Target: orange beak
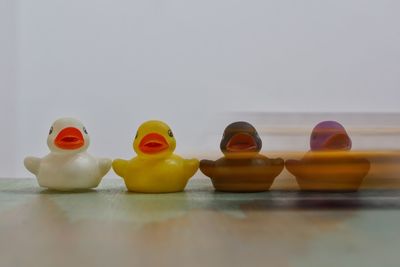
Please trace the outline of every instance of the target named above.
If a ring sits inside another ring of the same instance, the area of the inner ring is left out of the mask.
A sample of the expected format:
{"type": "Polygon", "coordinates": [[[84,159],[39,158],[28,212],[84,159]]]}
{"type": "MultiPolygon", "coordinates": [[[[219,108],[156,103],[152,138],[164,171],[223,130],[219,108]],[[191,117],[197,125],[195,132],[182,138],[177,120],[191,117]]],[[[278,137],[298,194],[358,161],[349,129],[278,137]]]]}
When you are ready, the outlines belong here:
{"type": "Polygon", "coordinates": [[[351,148],[351,142],[349,138],[346,134],[337,134],[335,135],[330,137],[324,144],[324,148],[327,150],[350,150],[351,148]]]}
{"type": "Polygon", "coordinates": [[[84,139],[82,134],[81,131],[76,128],[72,127],[68,127],[59,132],[54,142],[57,147],[62,149],[71,150],[77,149],[81,148],[84,144],[84,139]]]}
{"type": "Polygon", "coordinates": [[[256,151],[257,149],[257,145],[254,139],[251,135],[243,133],[239,133],[237,134],[236,134],[231,138],[226,146],[226,150],[229,152],[249,152],[256,151]]]}
{"type": "Polygon", "coordinates": [[[169,146],[166,140],[162,135],[155,133],[151,133],[144,136],[139,145],[139,148],[143,153],[148,154],[155,154],[165,150],[169,148],[169,146]]]}

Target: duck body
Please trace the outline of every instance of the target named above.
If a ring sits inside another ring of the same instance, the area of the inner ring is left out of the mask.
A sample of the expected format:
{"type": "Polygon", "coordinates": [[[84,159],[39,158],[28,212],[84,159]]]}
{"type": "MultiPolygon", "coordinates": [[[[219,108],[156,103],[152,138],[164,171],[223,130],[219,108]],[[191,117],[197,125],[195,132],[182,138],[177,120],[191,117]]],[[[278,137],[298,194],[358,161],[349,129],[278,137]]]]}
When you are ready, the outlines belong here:
{"type": "Polygon", "coordinates": [[[308,191],[357,191],[361,185],[365,176],[368,174],[370,167],[370,162],[366,159],[358,156],[358,155],[348,151],[326,152],[313,152],[311,151],[306,153],[304,157],[300,160],[287,160],[285,164],[288,171],[294,175],[301,190],[308,191]]]}
{"type": "Polygon", "coordinates": [[[255,156],[247,158],[229,158],[223,157],[215,161],[207,160],[202,160],[200,163],[200,169],[205,175],[211,178],[214,187],[217,191],[238,192],[256,192],[269,190],[275,178],[280,174],[284,167],[284,161],[281,159],[270,159],[265,156],[259,154],[255,156]]]}
{"type": "MultiPolygon", "coordinates": [[[[40,164],[37,173],[37,179],[40,186],[43,187],[55,190],[66,191],[80,190],[94,188],[98,186],[103,176],[107,173],[111,166],[111,161],[106,159],[98,159],[85,152],[83,153],[62,155],[57,153],[51,153],[40,160],[40,164]]],[[[32,158],[27,158],[26,162],[32,161],[32,158]]]]}
{"type": "MultiPolygon", "coordinates": [[[[196,173],[199,164],[197,160],[186,160],[176,155],[172,155],[166,158],[150,160],[151,159],[143,159],[136,157],[126,162],[126,166],[122,172],[122,175],[128,190],[132,192],[155,193],[166,193],[183,191],[186,186],[189,179],[196,173]]],[[[118,161],[116,161],[113,165],[115,171],[118,173],[116,165],[118,161]]]]}
{"type": "Polygon", "coordinates": [[[97,187],[101,180],[111,168],[111,159],[97,158],[86,152],[90,141],[86,128],[77,120],[72,118],[63,118],[54,122],[50,130],[47,142],[51,152],[46,156],[42,158],[32,157],[25,158],[24,164],[27,169],[36,176],[39,186],[54,190],[69,191],[90,189],[97,187]]]}
{"type": "Polygon", "coordinates": [[[257,132],[253,126],[246,122],[234,122],[226,127],[219,147],[225,156],[215,161],[209,160],[202,160],[200,163],[200,170],[211,179],[215,189],[218,191],[237,192],[256,192],[269,190],[275,178],[280,174],[284,167],[284,162],[281,158],[271,159],[259,153],[262,146],[262,142],[257,132]]]}
{"type": "Polygon", "coordinates": [[[133,145],[134,149],[138,155],[130,160],[117,159],[113,161],[112,166],[117,175],[123,178],[128,191],[144,193],[169,193],[183,191],[185,188],[189,179],[197,172],[199,165],[198,159],[185,159],[173,153],[176,145],[174,136],[168,125],[160,121],[149,121],[142,124],[138,130],[133,145]]]}

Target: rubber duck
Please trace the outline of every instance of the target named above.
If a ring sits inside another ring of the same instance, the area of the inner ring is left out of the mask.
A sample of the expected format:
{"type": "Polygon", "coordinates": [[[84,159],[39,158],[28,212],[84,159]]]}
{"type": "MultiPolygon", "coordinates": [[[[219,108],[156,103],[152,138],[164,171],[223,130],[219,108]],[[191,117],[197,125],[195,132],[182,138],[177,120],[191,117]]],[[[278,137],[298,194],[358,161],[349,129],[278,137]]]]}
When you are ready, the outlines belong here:
{"type": "Polygon", "coordinates": [[[133,148],[137,156],[129,160],[118,159],[114,160],[112,166],[115,173],[124,179],[128,191],[146,193],[167,193],[183,191],[189,179],[197,172],[200,162],[196,159],[185,159],[173,153],[176,147],[176,141],[172,131],[168,125],[161,121],[152,120],[144,123],[138,128],[133,144],[133,148]]]}
{"type": "Polygon", "coordinates": [[[310,151],[306,153],[302,159],[298,160],[286,160],[285,165],[287,170],[296,177],[297,182],[301,190],[312,191],[354,191],[358,190],[362,183],[363,179],[368,173],[370,168],[370,164],[368,160],[359,156],[355,153],[351,152],[352,142],[344,127],[339,123],[335,121],[324,121],[317,124],[313,129],[310,138],[310,151]]]}
{"type": "Polygon", "coordinates": [[[26,169],[36,176],[40,186],[50,189],[64,191],[68,191],[89,189],[97,187],[101,180],[107,173],[110,170],[112,161],[110,159],[96,158],[86,152],[89,146],[90,140],[88,133],[86,129],[81,122],[73,118],[62,118],[55,121],[52,125],[49,132],[47,140],[47,144],[50,150],[49,154],[43,158],[31,157],[25,157],[24,164],[26,169]]]}
{"type": "Polygon", "coordinates": [[[284,162],[282,158],[271,159],[259,153],[262,147],[262,142],[255,128],[248,122],[240,121],[229,124],[224,131],[222,139],[220,143],[220,149],[225,156],[215,161],[209,160],[201,160],[200,165],[200,170],[211,179],[215,189],[218,191],[235,192],[257,192],[269,190],[275,178],[280,174],[284,167],[284,162]]]}

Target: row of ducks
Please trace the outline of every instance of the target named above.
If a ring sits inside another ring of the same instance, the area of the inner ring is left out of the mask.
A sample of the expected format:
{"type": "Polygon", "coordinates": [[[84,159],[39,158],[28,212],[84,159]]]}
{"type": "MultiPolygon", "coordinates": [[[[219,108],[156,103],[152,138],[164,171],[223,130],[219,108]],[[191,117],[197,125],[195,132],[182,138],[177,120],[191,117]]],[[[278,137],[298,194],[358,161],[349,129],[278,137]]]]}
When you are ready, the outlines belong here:
{"type": "Polygon", "coordinates": [[[133,147],[137,156],[129,160],[119,159],[113,160],[94,157],[87,152],[90,140],[87,130],[81,122],[72,118],[62,118],[54,122],[50,129],[47,141],[50,153],[43,158],[31,157],[25,158],[24,164],[27,169],[36,176],[40,186],[55,190],[69,191],[95,188],[112,167],[116,174],[124,179],[127,189],[133,192],[156,193],[178,192],[184,190],[189,179],[200,169],[202,173],[210,178],[216,190],[232,192],[256,192],[268,190],[277,176],[283,171],[284,167],[295,176],[301,189],[306,190],[327,190],[331,191],[344,190],[357,190],[370,168],[369,162],[365,159],[357,157],[347,152],[351,150],[352,142],[343,126],[336,121],[324,121],[315,126],[312,132],[310,140],[310,149],[301,160],[284,160],[280,158],[269,158],[259,153],[262,147],[262,141],[254,127],[249,123],[241,121],[232,123],[226,127],[220,144],[220,148],[224,156],[217,160],[207,160],[185,159],[173,153],[176,146],[176,141],[172,131],[168,125],[160,121],[147,121],[139,127],[133,142],[133,147]]]}

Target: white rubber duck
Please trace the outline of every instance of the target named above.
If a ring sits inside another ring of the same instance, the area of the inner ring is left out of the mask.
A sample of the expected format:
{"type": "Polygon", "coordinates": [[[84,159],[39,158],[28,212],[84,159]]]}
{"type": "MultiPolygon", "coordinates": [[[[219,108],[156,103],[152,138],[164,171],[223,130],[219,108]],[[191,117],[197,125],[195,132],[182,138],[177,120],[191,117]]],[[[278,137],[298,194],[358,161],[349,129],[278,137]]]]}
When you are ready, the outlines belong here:
{"type": "Polygon", "coordinates": [[[72,118],[61,118],[54,122],[50,130],[47,142],[49,148],[51,152],[43,158],[29,157],[25,158],[24,164],[27,169],[36,176],[40,186],[56,190],[64,191],[83,190],[97,187],[101,180],[111,168],[112,161],[109,159],[99,159],[92,156],[86,152],[90,142],[90,139],[86,129],[80,121],[72,118]]]}

